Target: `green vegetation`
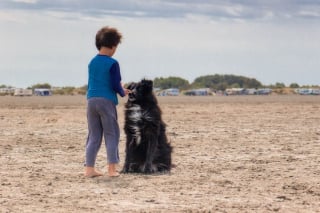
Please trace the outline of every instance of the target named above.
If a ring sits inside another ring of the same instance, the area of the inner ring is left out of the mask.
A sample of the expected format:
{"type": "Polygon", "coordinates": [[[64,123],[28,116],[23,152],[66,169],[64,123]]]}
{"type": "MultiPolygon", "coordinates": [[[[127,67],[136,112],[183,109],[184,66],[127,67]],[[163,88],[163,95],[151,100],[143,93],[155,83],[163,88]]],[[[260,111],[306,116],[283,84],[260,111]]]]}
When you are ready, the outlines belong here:
{"type": "Polygon", "coordinates": [[[195,79],[191,86],[193,88],[209,88],[217,90],[224,90],[228,88],[259,88],[263,86],[260,82],[253,78],[249,78],[241,76],[231,75],[224,75],[214,74],[216,75],[212,75],[202,76],[195,79]]]}
{"type": "Polygon", "coordinates": [[[186,80],[179,77],[171,77],[165,78],[159,77],[161,78],[155,78],[154,81],[154,87],[157,88],[165,89],[172,88],[186,89],[189,88],[189,82],[186,80]]]}
{"type": "Polygon", "coordinates": [[[0,84],[0,88],[13,88],[13,86],[9,86],[9,85],[2,84],[1,86],[0,84]]]}
{"type": "Polygon", "coordinates": [[[76,88],[74,87],[73,87],[67,86],[69,87],[64,87],[58,88],[54,90],[53,89],[53,94],[58,95],[74,95],[74,92],[76,88]]]}
{"type": "Polygon", "coordinates": [[[227,88],[259,88],[263,85],[258,81],[256,79],[233,75],[220,75],[217,74],[213,75],[209,75],[203,76],[196,78],[191,85],[187,80],[180,78],[176,77],[160,78],[155,78],[154,82],[154,86],[163,89],[173,88],[177,88],[182,90],[187,89],[206,88],[210,88],[216,90],[224,90],[227,88]]]}
{"type": "Polygon", "coordinates": [[[48,83],[41,83],[33,85],[30,87],[27,88],[30,89],[34,90],[35,88],[46,89],[51,89],[52,88],[50,84],[48,83]]]}
{"type": "Polygon", "coordinates": [[[291,83],[289,87],[292,88],[299,88],[300,87],[299,84],[295,83],[291,83]]]}
{"type": "Polygon", "coordinates": [[[78,88],[74,87],[69,87],[71,86],[56,88],[54,89],[53,92],[54,95],[85,95],[87,91],[87,85],[85,85],[83,86],[78,88]]]}

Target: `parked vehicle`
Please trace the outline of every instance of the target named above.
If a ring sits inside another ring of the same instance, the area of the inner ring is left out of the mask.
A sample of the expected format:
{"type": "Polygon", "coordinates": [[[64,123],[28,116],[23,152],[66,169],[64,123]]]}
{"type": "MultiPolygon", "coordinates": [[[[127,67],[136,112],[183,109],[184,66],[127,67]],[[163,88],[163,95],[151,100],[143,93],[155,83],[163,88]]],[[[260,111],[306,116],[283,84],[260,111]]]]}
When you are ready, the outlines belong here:
{"type": "Polygon", "coordinates": [[[178,96],[180,92],[180,90],[176,88],[168,88],[170,89],[163,90],[157,93],[158,96],[178,96]]]}
{"type": "Polygon", "coordinates": [[[52,91],[49,89],[41,88],[37,88],[35,89],[34,90],[34,94],[38,96],[50,96],[52,95],[52,91]]]}
{"type": "Polygon", "coordinates": [[[295,91],[297,94],[304,95],[320,95],[320,89],[304,88],[298,88],[300,89],[296,89],[295,91]]]}
{"type": "Polygon", "coordinates": [[[14,96],[32,96],[33,94],[32,90],[30,89],[26,89],[16,88],[14,92],[14,96]]]}

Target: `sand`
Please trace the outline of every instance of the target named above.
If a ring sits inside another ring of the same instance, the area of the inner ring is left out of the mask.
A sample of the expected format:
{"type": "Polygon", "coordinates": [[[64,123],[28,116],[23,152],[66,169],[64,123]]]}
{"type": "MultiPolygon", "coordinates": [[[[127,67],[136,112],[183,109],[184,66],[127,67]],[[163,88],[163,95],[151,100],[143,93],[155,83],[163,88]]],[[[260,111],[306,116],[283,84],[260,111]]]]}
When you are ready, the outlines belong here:
{"type": "MultiPolygon", "coordinates": [[[[86,101],[84,96],[20,97],[0,97],[0,161],[1,165],[0,176],[0,212],[291,212],[320,212],[320,96],[301,96],[295,95],[273,96],[195,97],[158,97],[159,104],[163,112],[163,119],[167,125],[167,135],[174,148],[173,161],[176,166],[169,174],[146,175],[124,174],[117,178],[112,178],[105,176],[94,178],[83,178],[84,151],[87,134],[86,111],[86,101]]],[[[121,162],[119,168],[123,166],[125,138],[123,127],[125,99],[121,99],[118,109],[121,132],[120,151],[121,162]]],[[[97,168],[105,173],[105,148],[103,145],[97,158],[97,168]]]]}

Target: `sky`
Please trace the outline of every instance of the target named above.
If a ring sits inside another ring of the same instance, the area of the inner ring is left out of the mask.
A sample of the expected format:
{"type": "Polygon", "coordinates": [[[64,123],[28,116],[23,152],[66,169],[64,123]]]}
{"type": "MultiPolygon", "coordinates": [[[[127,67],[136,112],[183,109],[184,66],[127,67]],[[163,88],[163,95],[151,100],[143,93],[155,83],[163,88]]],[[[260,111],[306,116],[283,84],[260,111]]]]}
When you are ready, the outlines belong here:
{"type": "Polygon", "coordinates": [[[123,40],[113,57],[119,61],[123,83],[138,81],[144,78],[153,79],[157,77],[180,77],[192,83],[197,77],[218,74],[232,74],[256,79],[265,85],[277,83],[307,85],[320,85],[320,0],[314,0],[139,0],[34,0],[0,0],[0,85],[4,84],[24,88],[39,83],[48,83],[54,86],[82,86],[87,84],[87,67],[89,62],[97,53],[94,41],[96,32],[103,26],[116,27],[123,35],[123,40]]]}

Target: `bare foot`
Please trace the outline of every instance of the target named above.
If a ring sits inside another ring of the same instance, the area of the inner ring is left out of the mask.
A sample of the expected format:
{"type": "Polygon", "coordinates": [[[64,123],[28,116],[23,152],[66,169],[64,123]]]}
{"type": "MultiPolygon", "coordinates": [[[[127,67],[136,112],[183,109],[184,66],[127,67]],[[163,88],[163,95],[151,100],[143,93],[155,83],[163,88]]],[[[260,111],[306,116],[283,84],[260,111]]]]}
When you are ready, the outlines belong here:
{"type": "Polygon", "coordinates": [[[111,177],[118,177],[120,175],[119,172],[117,172],[116,168],[116,164],[109,164],[108,167],[108,176],[111,177]]]}
{"type": "Polygon", "coordinates": [[[98,176],[102,176],[103,174],[101,172],[97,171],[92,167],[87,167],[85,168],[85,172],[84,176],[90,178],[96,177],[98,176]]]}
{"type": "Polygon", "coordinates": [[[120,173],[118,172],[114,172],[110,173],[109,171],[108,176],[111,177],[116,177],[120,176],[120,173]]]}

